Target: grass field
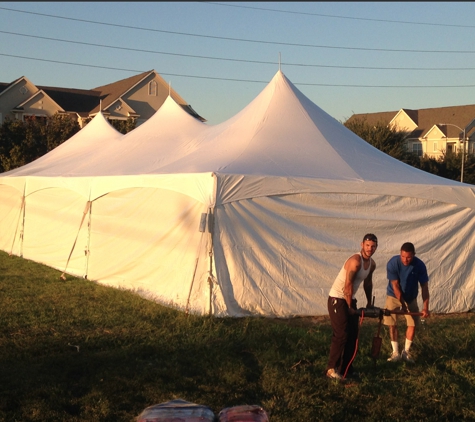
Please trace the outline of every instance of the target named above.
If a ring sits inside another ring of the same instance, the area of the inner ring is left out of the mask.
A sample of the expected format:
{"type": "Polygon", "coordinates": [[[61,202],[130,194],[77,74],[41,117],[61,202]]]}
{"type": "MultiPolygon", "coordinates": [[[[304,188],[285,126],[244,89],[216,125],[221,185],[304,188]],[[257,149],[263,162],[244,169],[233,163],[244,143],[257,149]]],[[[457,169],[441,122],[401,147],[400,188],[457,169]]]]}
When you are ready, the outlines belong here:
{"type": "Polygon", "coordinates": [[[377,319],[364,319],[361,328],[359,353],[354,363],[361,375],[360,382],[344,384],[329,380],[323,376],[328,356],[331,332],[327,317],[282,320],[259,318],[215,318],[190,316],[143,299],[132,293],[102,286],[86,280],[69,277],[64,282],[56,270],[0,252],[0,421],[96,421],[133,422],[145,407],[176,398],[208,406],[217,414],[225,407],[242,404],[260,404],[269,413],[271,422],[324,421],[475,421],[475,314],[434,315],[427,319],[417,334],[413,347],[416,365],[386,362],[390,347],[387,330],[382,328],[383,346],[381,356],[375,363],[370,356],[371,345],[377,326],[377,319]]]}

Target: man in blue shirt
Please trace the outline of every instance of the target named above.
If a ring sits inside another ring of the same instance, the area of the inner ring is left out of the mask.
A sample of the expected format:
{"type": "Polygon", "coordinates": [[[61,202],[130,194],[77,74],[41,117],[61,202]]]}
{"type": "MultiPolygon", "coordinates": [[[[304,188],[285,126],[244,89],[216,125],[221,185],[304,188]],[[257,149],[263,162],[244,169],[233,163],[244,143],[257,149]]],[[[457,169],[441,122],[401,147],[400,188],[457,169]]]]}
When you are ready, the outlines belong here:
{"type": "MultiPolygon", "coordinates": [[[[388,281],[386,305],[388,311],[401,309],[403,312],[420,313],[417,301],[418,289],[420,284],[423,303],[422,317],[429,317],[429,294],[428,283],[429,279],[424,262],[415,256],[415,248],[412,243],[406,242],[401,247],[400,254],[393,257],[387,262],[387,275],[388,281]]],[[[388,316],[384,316],[384,324],[389,326],[390,337],[393,351],[387,361],[394,362],[402,360],[413,363],[414,361],[410,353],[410,348],[414,339],[416,326],[419,325],[420,320],[419,316],[405,315],[407,327],[406,332],[405,347],[400,356],[399,353],[398,340],[397,317],[396,313],[388,316]]]]}

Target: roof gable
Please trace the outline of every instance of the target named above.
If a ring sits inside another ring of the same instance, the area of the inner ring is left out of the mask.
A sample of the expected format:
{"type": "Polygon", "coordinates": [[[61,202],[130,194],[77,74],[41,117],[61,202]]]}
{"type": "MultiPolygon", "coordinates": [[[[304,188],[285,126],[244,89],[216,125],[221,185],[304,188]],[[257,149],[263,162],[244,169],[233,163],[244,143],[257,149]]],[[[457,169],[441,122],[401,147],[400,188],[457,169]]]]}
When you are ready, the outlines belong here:
{"type": "Polygon", "coordinates": [[[136,111],[125,101],[120,96],[117,100],[112,103],[107,107],[108,111],[111,115],[122,116],[130,116],[137,115],[136,111]]]}
{"type": "Polygon", "coordinates": [[[38,89],[29,79],[24,76],[23,76],[8,84],[1,84],[4,85],[2,90],[0,90],[0,96],[5,94],[9,91],[15,88],[15,86],[16,86],[22,82],[24,82],[26,86],[27,85],[35,87],[35,89],[38,89]]]}
{"type": "MultiPolygon", "coordinates": [[[[135,86],[142,81],[154,71],[148,71],[119,81],[102,86],[94,88],[93,90],[99,92],[101,96],[102,102],[102,108],[105,109],[107,108],[135,86]]],[[[93,113],[99,111],[97,107],[92,110],[93,113]]]]}
{"type": "Polygon", "coordinates": [[[42,90],[39,90],[31,96],[22,103],[17,106],[17,108],[25,108],[29,106],[30,108],[34,108],[33,106],[39,101],[43,99],[50,103],[55,108],[59,109],[59,110],[64,112],[65,110],[51,98],[42,90]]]}
{"type": "Polygon", "coordinates": [[[446,136],[444,132],[440,126],[436,124],[435,124],[427,131],[424,137],[426,138],[433,139],[431,138],[439,139],[446,136]]]}
{"type": "Polygon", "coordinates": [[[390,122],[389,125],[395,127],[399,130],[408,132],[412,132],[418,127],[417,122],[417,111],[413,110],[409,110],[401,109],[396,115],[390,122]]]}

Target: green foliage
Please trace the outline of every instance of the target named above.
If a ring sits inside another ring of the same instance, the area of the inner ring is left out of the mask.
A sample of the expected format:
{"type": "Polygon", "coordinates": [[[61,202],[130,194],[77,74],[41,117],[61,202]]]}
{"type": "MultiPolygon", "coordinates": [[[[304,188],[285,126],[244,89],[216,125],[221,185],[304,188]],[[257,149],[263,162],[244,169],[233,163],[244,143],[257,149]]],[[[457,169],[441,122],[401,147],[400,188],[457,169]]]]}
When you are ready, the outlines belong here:
{"type": "Polygon", "coordinates": [[[464,183],[466,183],[475,184],[475,156],[474,154],[470,154],[465,156],[464,171],[464,183]]]}
{"type": "Polygon", "coordinates": [[[381,151],[401,161],[409,160],[413,157],[410,157],[406,150],[405,142],[408,136],[408,132],[403,132],[389,127],[386,123],[380,121],[373,125],[369,124],[366,120],[367,119],[359,118],[357,119],[349,120],[344,123],[345,126],[360,137],[381,151]]]}
{"type": "Polygon", "coordinates": [[[475,343],[475,315],[471,313],[458,315],[432,315],[419,329],[412,347],[416,358],[416,365],[387,363],[385,359],[391,349],[388,332],[382,328],[383,347],[380,359],[374,362],[370,355],[372,339],[377,330],[377,320],[366,318],[362,324],[355,364],[361,375],[360,383],[339,384],[324,377],[331,337],[331,328],[327,316],[284,320],[267,318],[211,318],[185,314],[143,299],[135,294],[100,285],[91,281],[68,276],[66,281],[60,280],[60,272],[0,251],[0,420],[11,421],[132,422],[145,407],[177,398],[209,406],[217,414],[225,407],[241,404],[260,404],[266,409],[272,422],[317,421],[442,421],[475,420],[473,404],[475,400],[473,354],[475,343]]]}
{"type": "Polygon", "coordinates": [[[120,132],[120,133],[125,134],[135,129],[136,125],[136,119],[130,117],[126,120],[118,120],[114,119],[110,120],[109,121],[114,128],[120,132]]]}
{"type": "Polygon", "coordinates": [[[68,115],[57,114],[46,118],[37,118],[33,117],[25,121],[15,120],[6,120],[0,127],[0,172],[7,171],[24,165],[35,160],[55,148],[78,132],[80,128],[75,118],[68,115]]]}
{"type": "MultiPolygon", "coordinates": [[[[400,131],[394,128],[390,128],[387,124],[381,121],[374,125],[370,125],[365,118],[354,118],[343,123],[346,127],[375,147],[393,157],[412,166],[433,174],[446,178],[460,181],[461,177],[461,168],[462,158],[460,153],[448,153],[437,159],[426,155],[419,157],[414,153],[406,151],[405,142],[408,136],[408,132],[400,131]]],[[[466,153],[464,165],[464,182],[467,183],[475,184],[475,155],[466,153]]]]}
{"type": "Polygon", "coordinates": [[[80,129],[79,125],[76,118],[69,115],[59,114],[57,113],[46,120],[46,125],[43,125],[43,135],[46,141],[46,148],[47,152],[52,150],[76,134],[80,129]]]}

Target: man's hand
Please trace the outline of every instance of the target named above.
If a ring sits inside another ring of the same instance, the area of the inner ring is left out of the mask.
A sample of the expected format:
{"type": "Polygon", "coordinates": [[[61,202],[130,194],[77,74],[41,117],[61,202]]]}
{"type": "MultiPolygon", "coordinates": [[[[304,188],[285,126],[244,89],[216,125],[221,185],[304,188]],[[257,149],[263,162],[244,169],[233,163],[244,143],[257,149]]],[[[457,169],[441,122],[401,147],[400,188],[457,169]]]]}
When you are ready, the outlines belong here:
{"type": "Polygon", "coordinates": [[[425,318],[429,317],[430,314],[428,309],[423,309],[422,312],[422,317],[425,318]]]}

